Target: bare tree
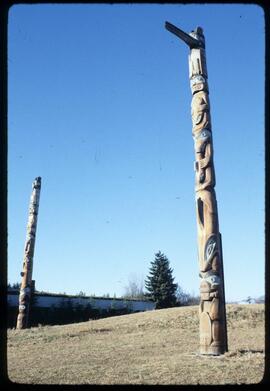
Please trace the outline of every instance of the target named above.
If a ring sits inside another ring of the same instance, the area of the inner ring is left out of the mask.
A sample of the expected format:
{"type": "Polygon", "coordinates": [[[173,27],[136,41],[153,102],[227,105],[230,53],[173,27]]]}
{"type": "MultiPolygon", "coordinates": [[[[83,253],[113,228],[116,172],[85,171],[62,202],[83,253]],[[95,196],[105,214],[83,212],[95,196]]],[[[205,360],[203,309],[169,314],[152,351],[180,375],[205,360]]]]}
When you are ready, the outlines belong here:
{"type": "Polygon", "coordinates": [[[126,298],[134,298],[141,299],[145,298],[144,287],[144,280],[143,276],[138,276],[137,274],[133,273],[131,274],[130,274],[128,279],[128,283],[129,284],[124,287],[124,293],[123,297],[126,298]]]}
{"type": "Polygon", "coordinates": [[[179,306],[198,305],[200,302],[200,297],[198,294],[197,296],[193,293],[191,294],[186,292],[178,285],[176,293],[177,303],[179,306]]]}

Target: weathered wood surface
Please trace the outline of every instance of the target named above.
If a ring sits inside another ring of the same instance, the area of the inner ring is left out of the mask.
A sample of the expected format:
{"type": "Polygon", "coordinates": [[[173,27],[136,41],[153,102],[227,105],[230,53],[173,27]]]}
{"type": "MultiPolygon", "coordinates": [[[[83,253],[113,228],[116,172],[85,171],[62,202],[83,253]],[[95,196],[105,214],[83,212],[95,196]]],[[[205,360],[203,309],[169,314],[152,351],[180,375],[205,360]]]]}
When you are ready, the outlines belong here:
{"type": "Polygon", "coordinates": [[[30,303],[32,287],[34,286],[32,282],[33,264],[34,251],[36,234],[39,204],[40,193],[41,185],[41,177],[36,177],[32,185],[32,192],[30,200],[29,213],[27,228],[26,242],[25,243],[23,265],[23,271],[21,272],[22,280],[20,289],[19,302],[19,310],[17,320],[17,329],[22,329],[28,327],[28,323],[30,303]]]}
{"type": "Polygon", "coordinates": [[[221,237],[219,230],[218,213],[215,189],[215,175],[213,157],[213,145],[209,95],[205,49],[205,41],[202,28],[198,27],[188,35],[192,38],[190,42],[186,34],[166,21],[166,28],[190,46],[189,63],[189,74],[192,97],[191,107],[192,127],[192,133],[194,141],[195,157],[195,191],[198,240],[199,267],[201,280],[200,287],[200,304],[199,308],[200,328],[200,354],[220,355],[227,351],[227,339],[224,282],[221,237]]]}
{"type": "MultiPolygon", "coordinates": [[[[191,90],[193,95],[191,104],[192,128],[192,132],[194,141],[195,157],[195,183],[199,262],[200,278],[201,276],[200,293],[201,297],[199,313],[200,321],[200,350],[201,354],[223,354],[227,349],[225,302],[221,240],[221,236],[219,232],[218,211],[215,190],[215,175],[213,157],[213,146],[209,96],[208,89],[205,49],[202,47],[191,49],[189,57],[189,73],[191,90]]],[[[192,33],[193,37],[204,43],[204,38],[202,28],[198,28],[192,33]]]]}

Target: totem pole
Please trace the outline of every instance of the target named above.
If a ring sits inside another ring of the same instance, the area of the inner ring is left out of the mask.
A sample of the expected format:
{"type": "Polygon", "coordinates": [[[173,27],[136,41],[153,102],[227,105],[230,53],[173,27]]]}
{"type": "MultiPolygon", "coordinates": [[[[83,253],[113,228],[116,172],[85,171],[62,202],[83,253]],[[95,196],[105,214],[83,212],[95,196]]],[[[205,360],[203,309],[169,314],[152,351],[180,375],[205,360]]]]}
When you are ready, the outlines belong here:
{"type": "Polygon", "coordinates": [[[28,327],[28,323],[30,303],[31,295],[33,293],[31,289],[34,285],[32,281],[33,263],[34,250],[36,233],[38,213],[39,203],[41,184],[41,177],[36,177],[32,185],[32,192],[30,200],[29,213],[27,228],[27,233],[24,252],[23,270],[21,273],[22,279],[19,298],[19,311],[17,319],[17,329],[22,329],[28,327]]]}
{"type": "Polygon", "coordinates": [[[180,38],[190,47],[189,64],[189,75],[192,94],[191,113],[193,127],[192,131],[195,150],[195,190],[198,240],[199,274],[201,278],[199,315],[200,325],[200,354],[211,355],[218,355],[223,354],[228,350],[227,343],[227,334],[223,266],[221,236],[219,232],[218,214],[215,190],[215,176],[213,158],[213,147],[208,90],[205,48],[205,41],[202,28],[198,27],[188,34],[166,21],[165,28],[180,38]]]}

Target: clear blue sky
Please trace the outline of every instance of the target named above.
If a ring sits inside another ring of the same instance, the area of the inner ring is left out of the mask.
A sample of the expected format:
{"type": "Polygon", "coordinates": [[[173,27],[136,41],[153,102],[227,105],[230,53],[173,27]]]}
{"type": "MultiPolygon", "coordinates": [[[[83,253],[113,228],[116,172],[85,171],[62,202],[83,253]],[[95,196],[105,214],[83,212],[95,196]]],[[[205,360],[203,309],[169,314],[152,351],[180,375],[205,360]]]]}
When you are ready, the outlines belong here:
{"type": "Polygon", "coordinates": [[[155,253],[160,250],[169,258],[175,280],[187,292],[198,294],[199,286],[193,164],[194,156],[190,111],[191,95],[188,76],[188,48],[163,27],[166,20],[189,32],[198,25],[204,29],[209,80],[218,209],[223,248],[226,300],[239,300],[264,294],[264,66],[264,13],[260,7],[253,5],[160,5],[134,4],[114,5],[15,5],[10,9],[8,31],[8,278],[10,283],[20,282],[32,181],[37,176],[42,176],[42,183],[33,274],[37,289],[54,292],[122,295],[130,278],[145,278],[155,253]]]}

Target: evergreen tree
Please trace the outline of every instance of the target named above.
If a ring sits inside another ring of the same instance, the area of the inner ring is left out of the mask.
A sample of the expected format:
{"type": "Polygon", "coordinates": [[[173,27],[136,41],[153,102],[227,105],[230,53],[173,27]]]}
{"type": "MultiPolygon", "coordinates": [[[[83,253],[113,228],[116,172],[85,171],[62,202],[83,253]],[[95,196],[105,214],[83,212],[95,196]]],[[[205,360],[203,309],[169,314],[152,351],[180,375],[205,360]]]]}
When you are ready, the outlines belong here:
{"type": "Polygon", "coordinates": [[[165,308],[172,307],[176,305],[176,296],[177,284],[174,283],[174,278],[172,275],[173,269],[170,268],[168,258],[164,254],[159,251],[159,252],[155,254],[155,260],[151,262],[150,272],[145,281],[145,287],[149,293],[148,295],[156,302],[156,308],[165,308]]]}

